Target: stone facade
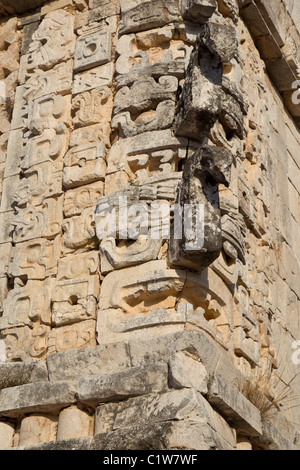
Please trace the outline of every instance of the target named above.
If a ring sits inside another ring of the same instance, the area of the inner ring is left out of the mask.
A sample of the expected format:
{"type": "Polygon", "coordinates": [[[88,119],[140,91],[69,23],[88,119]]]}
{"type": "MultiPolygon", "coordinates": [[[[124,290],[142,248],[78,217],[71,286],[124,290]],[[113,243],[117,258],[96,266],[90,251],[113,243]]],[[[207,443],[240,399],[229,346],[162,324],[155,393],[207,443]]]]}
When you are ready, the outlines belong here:
{"type": "Polygon", "coordinates": [[[13,2],[0,0],[0,449],[165,450],[169,449],[220,450],[300,450],[300,91],[300,8],[294,0],[66,0],[20,0],[13,2]],[[194,231],[184,229],[195,220],[202,224],[194,231]],[[201,218],[185,209],[198,207],[201,218]],[[178,237],[178,220],[184,228],[178,237]],[[151,220],[151,237],[146,221],[151,220]]]}

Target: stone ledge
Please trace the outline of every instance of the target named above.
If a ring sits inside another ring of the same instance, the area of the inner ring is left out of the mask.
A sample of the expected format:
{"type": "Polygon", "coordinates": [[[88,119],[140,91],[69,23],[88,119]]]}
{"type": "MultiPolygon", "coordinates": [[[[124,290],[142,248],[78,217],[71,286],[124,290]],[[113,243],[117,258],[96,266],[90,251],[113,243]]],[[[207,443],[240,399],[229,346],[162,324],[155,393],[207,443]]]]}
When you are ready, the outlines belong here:
{"type": "Polygon", "coordinates": [[[106,402],[120,400],[131,397],[152,393],[158,393],[167,390],[168,386],[168,368],[167,364],[152,364],[142,367],[130,368],[120,372],[113,374],[98,376],[94,377],[80,378],[77,387],[77,395],[80,402],[90,405],[95,405],[106,402]]]}
{"type": "Polygon", "coordinates": [[[133,340],[129,341],[129,349],[133,368],[149,363],[153,363],[162,361],[167,362],[173,354],[179,351],[187,351],[195,355],[199,358],[209,374],[217,371],[229,381],[234,382],[241,380],[242,376],[240,372],[232,363],[228,354],[216,343],[202,331],[191,330],[159,336],[154,338],[133,340]]]}
{"type": "Polygon", "coordinates": [[[47,367],[45,362],[41,361],[27,361],[29,362],[5,363],[0,363],[0,390],[3,389],[20,385],[48,380],[48,372],[47,367]]]}
{"type": "Polygon", "coordinates": [[[258,409],[235,387],[223,377],[216,372],[212,374],[209,385],[209,389],[207,397],[209,401],[236,430],[249,436],[260,436],[262,433],[262,428],[261,415],[258,409]]]}
{"type": "Polygon", "coordinates": [[[39,382],[35,383],[22,385],[4,389],[0,393],[0,416],[13,417],[26,413],[41,412],[53,412],[76,402],[75,396],[76,390],[76,382],[57,382],[53,383],[47,382],[39,382]]]}
{"type": "Polygon", "coordinates": [[[233,447],[225,441],[205,422],[191,420],[181,421],[166,421],[162,423],[153,423],[143,426],[134,426],[125,428],[105,434],[99,434],[95,436],[91,444],[90,450],[166,450],[170,449],[175,450],[233,450],[233,447]]]}
{"type": "Polygon", "coordinates": [[[235,446],[235,433],[220,415],[214,411],[210,404],[200,393],[193,389],[182,389],[159,394],[152,394],[145,396],[131,398],[119,404],[113,426],[113,431],[116,432],[120,429],[134,427],[136,423],[136,417],[139,416],[139,425],[147,425],[172,421],[181,421],[188,420],[201,423],[208,423],[214,432],[219,436],[221,441],[233,447],[235,446]]]}

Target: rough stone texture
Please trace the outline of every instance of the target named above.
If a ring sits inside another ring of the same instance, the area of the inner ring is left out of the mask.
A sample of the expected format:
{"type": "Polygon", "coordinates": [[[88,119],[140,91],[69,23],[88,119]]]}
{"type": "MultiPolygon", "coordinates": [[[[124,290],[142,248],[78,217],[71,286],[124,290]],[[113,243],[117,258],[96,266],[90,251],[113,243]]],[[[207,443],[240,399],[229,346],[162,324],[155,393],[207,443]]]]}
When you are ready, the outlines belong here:
{"type": "Polygon", "coordinates": [[[81,376],[104,375],[113,372],[118,372],[130,366],[130,358],[127,344],[121,343],[117,343],[111,345],[103,346],[89,347],[79,350],[70,350],[59,353],[48,355],[47,359],[47,363],[49,374],[50,381],[70,380],[81,376]]]}
{"type": "Polygon", "coordinates": [[[208,390],[207,388],[207,384],[209,377],[207,373],[206,369],[199,359],[198,359],[181,351],[172,355],[169,361],[169,382],[172,387],[177,388],[187,388],[191,387],[197,390],[203,394],[206,394],[208,390]]]}
{"type": "Polygon", "coordinates": [[[66,408],[60,412],[59,416],[56,439],[59,441],[79,438],[91,435],[93,431],[93,418],[86,412],[81,410],[75,406],[66,408]]]}
{"type": "Polygon", "coordinates": [[[18,449],[299,449],[300,410],[299,405],[300,193],[300,93],[299,2],[286,0],[19,0],[0,2],[0,447],[18,449]]]}
{"type": "Polygon", "coordinates": [[[93,404],[124,399],[128,397],[163,391],[167,388],[167,366],[164,364],[154,364],[139,368],[131,368],[114,374],[97,377],[88,377],[79,379],[77,390],[77,394],[80,401],[84,403],[93,404]]]}
{"type": "Polygon", "coordinates": [[[11,387],[28,383],[38,382],[48,380],[48,370],[46,364],[40,361],[39,362],[35,362],[27,362],[10,364],[0,363],[0,389],[11,387]]]}
{"type": "Polygon", "coordinates": [[[260,413],[258,409],[254,406],[231,384],[219,374],[215,372],[212,376],[209,383],[208,398],[209,402],[215,406],[223,416],[225,416],[239,432],[244,432],[250,436],[262,435],[262,426],[260,413]]]}
{"type": "Polygon", "coordinates": [[[67,439],[69,440],[54,441],[33,446],[21,447],[19,449],[24,451],[28,450],[32,451],[33,450],[48,450],[46,451],[53,450],[67,451],[74,450],[81,451],[90,449],[91,437],[80,437],[82,438],[67,439]]]}
{"type": "Polygon", "coordinates": [[[0,415],[5,416],[13,416],[34,411],[55,411],[67,405],[70,405],[75,402],[75,397],[76,383],[72,382],[58,382],[54,383],[44,382],[40,382],[33,384],[27,384],[1,390],[0,401],[0,415]]]}
{"type": "Polygon", "coordinates": [[[26,446],[33,445],[54,440],[56,436],[57,426],[57,418],[55,417],[34,414],[26,417],[21,421],[19,440],[18,445],[22,447],[22,446],[26,446]]]}
{"type": "Polygon", "coordinates": [[[119,431],[95,436],[90,448],[92,450],[182,450],[213,450],[217,449],[222,450],[233,450],[234,448],[216,434],[210,426],[204,423],[191,420],[177,422],[169,421],[163,423],[141,426],[137,425],[129,428],[125,428],[119,431]]]}
{"type": "Polygon", "coordinates": [[[0,450],[6,450],[12,447],[13,443],[14,430],[14,426],[10,423],[2,422],[0,424],[0,450]]]}

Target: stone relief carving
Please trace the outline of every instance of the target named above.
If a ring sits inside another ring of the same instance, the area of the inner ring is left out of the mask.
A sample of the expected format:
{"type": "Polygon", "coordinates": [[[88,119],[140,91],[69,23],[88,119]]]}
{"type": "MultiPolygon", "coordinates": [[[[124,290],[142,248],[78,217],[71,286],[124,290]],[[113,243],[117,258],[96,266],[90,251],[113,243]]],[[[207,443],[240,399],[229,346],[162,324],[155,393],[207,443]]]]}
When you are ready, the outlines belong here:
{"type": "MultiPolygon", "coordinates": [[[[266,78],[264,66],[239,16],[238,3],[234,0],[171,0],[108,2],[92,0],[88,6],[82,1],[73,2],[71,8],[54,10],[39,17],[27,54],[22,54],[19,65],[17,47],[11,47],[20,37],[15,23],[13,33],[3,42],[0,34],[0,78],[9,83],[8,78],[17,86],[10,128],[5,120],[0,125],[0,180],[3,174],[1,213],[1,260],[5,266],[0,273],[0,331],[6,347],[6,360],[14,362],[43,359],[54,353],[171,334],[190,330],[201,331],[244,372],[261,367],[269,362],[274,370],[279,366],[273,340],[281,327],[290,334],[296,311],[278,321],[284,301],[276,291],[284,292],[287,305],[296,305],[299,298],[297,253],[293,253],[291,235],[299,220],[296,166],[292,167],[290,182],[284,181],[281,170],[296,161],[295,129],[291,127],[286,144],[279,139],[287,118],[266,78]],[[181,238],[174,238],[175,212],[179,209],[183,229],[190,215],[183,210],[187,206],[200,206],[204,219],[196,231],[181,233],[181,238]],[[155,240],[143,232],[136,237],[116,225],[114,234],[105,231],[106,214],[145,230],[150,222],[162,231],[155,240]],[[154,204],[169,211],[162,227],[158,215],[151,219],[154,204]],[[282,261],[285,256],[294,267],[290,274],[282,261]],[[278,241],[281,237],[288,248],[281,254],[278,241]],[[144,209],[144,219],[134,211],[134,205],[144,209]],[[118,206],[120,199],[126,198],[126,211],[118,206]],[[13,57],[10,65],[5,62],[9,48],[13,57]],[[280,227],[273,216],[275,204],[280,227]],[[285,210],[291,200],[291,217],[285,210]],[[8,128],[11,132],[7,148],[8,128]],[[194,243],[198,236],[202,243],[194,243]]],[[[298,68],[296,43],[290,37],[281,51],[291,70],[298,68]]]]}

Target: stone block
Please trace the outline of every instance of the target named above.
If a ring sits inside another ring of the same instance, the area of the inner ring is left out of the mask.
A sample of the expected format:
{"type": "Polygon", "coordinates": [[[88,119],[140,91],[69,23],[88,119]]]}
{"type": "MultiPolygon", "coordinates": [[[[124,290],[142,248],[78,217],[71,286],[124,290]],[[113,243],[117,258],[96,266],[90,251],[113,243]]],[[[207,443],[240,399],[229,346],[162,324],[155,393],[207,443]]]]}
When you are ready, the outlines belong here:
{"type": "Polygon", "coordinates": [[[30,49],[30,45],[32,41],[32,37],[35,31],[38,29],[39,25],[39,21],[35,21],[37,22],[31,22],[23,26],[23,34],[21,52],[22,55],[28,54],[30,49]]]}
{"type": "Polygon", "coordinates": [[[106,173],[105,150],[104,143],[100,142],[99,143],[89,144],[72,148],[65,156],[65,166],[63,174],[63,185],[65,189],[69,189],[98,181],[103,181],[105,177],[106,173]]]}
{"type": "Polygon", "coordinates": [[[210,380],[208,395],[208,400],[226,419],[238,432],[241,431],[245,432],[249,436],[258,436],[262,434],[262,425],[261,416],[259,410],[229,382],[222,376],[215,371],[210,380]]]}
{"type": "Polygon", "coordinates": [[[49,70],[43,71],[45,70],[38,69],[28,75],[28,77],[24,86],[25,89],[24,96],[26,103],[30,103],[32,100],[48,94],[55,93],[62,95],[66,95],[71,92],[73,83],[73,60],[69,60],[58,64],[49,70]]]}
{"type": "Polygon", "coordinates": [[[74,5],[73,4],[72,0],[55,0],[50,3],[52,4],[43,5],[41,8],[41,16],[44,16],[51,12],[55,10],[63,9],[67,7],[71,7],[74,5]]]}
{"type": "Polygon", "coordinates": [[[140,366],[159,361],[163,361],[168,362],[169,358],[175,353],[179,351],[183,351],[194,352],[200,359],[209,374],[217,371],[229,381],[233,383],[241,378],[241,374],[232,364],[227,355],[217,346],[213,342],[203,331],[186,331],[169,334],[147,339],[142,338],[129,341],[130,353],[133,367],[140,366]]]}
{"type": "Polygon", "coordinates": [[[41,361],[33,361],[29,362],[4,363],[0,363],[0,389],[12,387],[28,383],[43,382],[48,380],[48,372],[47,367],[45,362],[41,361]]]}
{"type": "Polygon", "coordinates": [[[208,390],[207,385],[209,378],[206,369],[201,362],[199,358],[180,351],[174,354],[169,360],[169,383],[171,387],[176,388],[193,388],[203,394],[206,394],[208,390]]]}
{"type": "Polygon", "coordinates": [[[95,231],[93,222],[94,216],[94,208],[85,208],[79,216],[76,216],[65,219],[62,224],[62,228],[64,233],[63,237],[64,247],[64,254],[72,252],[78,249],[90,248],[96,248],[95,243],[95,231]]]}
{"type": "Polygon", "coordinates": [[[82,71],[105,64],[111,60],[111,34],[108,26],[98,26],[98,28],[91,28],[89,33],[87,30],[84,35],[80,36],[77,40],[74,61],[74,71],[78,72],[82,71]]]}
{"type": "Polygon", "coordinates": [[[102,66],[101,64],[99,67],[94,67],[90,70],[85,71],[81,73],[77,73],[74,77],[73,95],[104,86],[111,86],[113,80],[114,66],[112,62],[110,62],[102,66]]]}
{"type": "Polygon", "coordinates": [[[10,290],[3,304],[4,313],[0,320],[0,328],[10,328],[28,325],[32,328],[35,321],[40,320],[43,325],[50,325],[50,305],[54,279],[49,278],[44,281],[38,280],[30,280],[23,286],[21,281],[15,283],[14,289],[10,290]]]}
{"type": "Polygon", "coordinates": [[[164,26],[165,25],[179,20],[179,9],[177,0],[153,0],[137,4],[134,8],[124,11],[121,18],[120,29],[120,34],[125,34],[143,31],[164,26]]]}
{"type": "Polygon", "coordinates": [[[33,412],[54,412],[64,407],[69,406],[76,402],[75,394],[76,392],[76,383],[72,382],[64,382],[64,381],[52,383],[43,381],[35,383],[22,385],[9,388],[2,390],[0,396],[0,416],[17,416],[21,414],[33,412]]]}
{"type": "Polygon", "coordinates": [[[197,23],[208,20],[212,15],[216,9],[217,5],[215,0],[182,0],[182,14],[183,18],[197,23]]]}
{"type": "Polygon", "coordinates": [[[150,393],[158,393],[167,390],[167,375],[168,373],[166,364],[154,364],[143,367],[131,368],[112,374],[95,377],[80,378],[78,382],[77,393],[79,401],[84,403],[96,405],[102,402],[118,400],[150,393]]]}
{"type": "Polygon", "coordinates": [[[46,198],[41,205],[36,207],[29,204],[24,208],[16,208],[12,222],[13,227],[14,225],[13,240],[16,243],[37,238],[45,238],[52,239],[61,233],[61,227],[63,219],[62,217],[63,213],[62,207],[63,201],[63,196],[56,198],[46,198]],[[29,225],[26,221],[27,220],[31,222],[29,225]]]}
{"type": "Polygon", "coordinates": [[[91,376],[106,375],[113,372],[118,372],[130,367],[130,358],[127,344],[122,342],[104,346],[87,347],[83,349],[65,351],[60,353],[52,354],[47,356],[47,363],[50,381],[73,380],[71,379],[87,376],[91,376]]]}
{"type": "Polygon", "coordinates": [[[153,450],[157,451],[162,450],[177,450],[181,451],[186,450],[233,450],[234,447],[223,440],[216,434],[208,424],[191,420],[175,422],[170,421],[139,426],[137,425],[112,432],[95,436],[91,444],[90,450],[136,450],[153,450]]]}
{"type": "Polygon", "coordinates": [[[90,7],[91,11],[89,13],[89,23],[96,21],[100,21],[107,18],[111,16],[118,15],[120,14],[120,10],[121,4],[120,0],[90,0],[90,7]]]}
{"type": "Polygon", "coordinates": [[[75,36],[73,32],[74,24],[74,19],[73,15],[63,10],[57,10],[47,13],[37,30],[33,33],[30,47],[30,51],[27,58],[27,62],[24,67],[28,70],[33,70],[40,68],[44,70],[48,70],[58,63],[70,59],[74,53],[75,47],[75,36]]]}
{"type": "Polygon", "coordinates": [[[0,278],[5,277],[8,272],[8,268],[11,258],[12,247],[11,243],[2,243],[4,244],[0,244],[0,278]]]}
{"type": "MultiPolygon", "coordinates": [[[[136,417],[139,416],[139,425],[168,421],[177,421],[191,419],[189,420],[198,421],[203,423],[207,420],[211,426],[216,428],[214,412],[209,405],[198,393],[193,390],[184,390],[173,391],[156,395],[152,394],[142,397],[131,398],[119,404],[119,406],[114,424],[114,429],[130,427],[136,425],[136,417]]],[[[231,443],[234,444],[234,436],[228,425],[231,443]]]]}
{"type": "Polygon", "coordinates": [[[102,404],[96,408],[95,417],[95,435],[100,434],[107,433],[113,431],[115,421],[119,406],[119,403],[109,403],[107,404],[102,404]]]}
{"type": "Polygon", "coordinates": [[[263,430],[262,435],[258,438],[253,439],[260,447],[264,449],[276,451],[283,450],[288,451],[295,450],[299,450],[299,446],[296,445],[279,431],[277,427],[273,425],[271,421],[267,420],[263,420],[263,430]]]}
{"type": "Polygon", "coordinates": [[[98,276],[91,276],[83,278],[70,279],[63,281],[57,282],[52,294],[52,314],[51,318],[53,326],[61,326],[81,321],[87,320],[96,319],[96,307],[99,294],[99,281],[98,276]]]}
{"type": "Polygon", "coordinates": [[[47,350],[48,354],[52,354],[57,352],[61,352],[72,349],[77,349],[86,348],[92,346],[96,346],[96,321],[92,319],[93,320],[84,320],[70,325],[66,325],[54,328],[49,333],[47,340],[47,350]]]}
{"type": "Polygon", "coordinates": [[[87,185],[80,186],[69,190],[65,192],[64,205],[64,216],[67,217],[77,216],[81,214],[84,209],[95,206],[98,200],[103,196],[104,192],[104,181],[98,181],[87,185]]]}
{"type": "Polygon", "coordinates": [[[60,237],[56,237],[55,240],[50,240],[38,238],[24,242],[17,243],[13,249],[12,255],[13,259],[9,266],[8,273],[15,277],[27,276],[27,279],[38,280],[42,280],[49,276],[57,274],[57,265],[59,254],[60,237]]]}
{"type": "Polygon", "coordinates": [[[12,130],[9,135],[8,145],[7,150],[7,155],[4,174],[5,178],[12,176],[18,175],[20,171],[21,160],[23,155],[23,143],[24,145],[23,135],[24,129],[18,129],[16,130],[12,130]]]}

